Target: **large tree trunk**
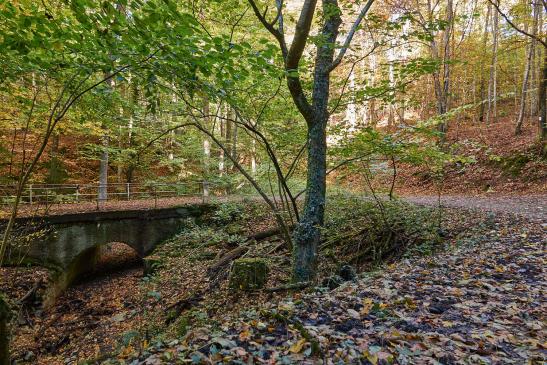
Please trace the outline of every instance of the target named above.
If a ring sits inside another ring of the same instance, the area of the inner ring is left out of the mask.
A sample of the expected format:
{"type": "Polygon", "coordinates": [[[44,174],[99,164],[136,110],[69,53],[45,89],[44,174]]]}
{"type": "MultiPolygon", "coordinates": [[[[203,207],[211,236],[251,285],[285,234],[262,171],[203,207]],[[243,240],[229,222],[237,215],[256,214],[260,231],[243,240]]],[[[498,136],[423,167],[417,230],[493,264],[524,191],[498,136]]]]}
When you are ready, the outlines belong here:
{"type": "Polygon", "coordinates": [[[547,152],[547,148],[546,144],[547,140],[547,107],[546,103],[547,95],[547,49],[544,48],[543,53],[543,65],[542,69],[541,76],[538,98],[539,98],[539,121],[538,125],[539,129],[539,134],[541,146],[541,152],[544,156],[547,152]]]}
{"type": "Polygon", "coordinates": [[[294,281],[309,281],[315,276],[317,248],[320,240],[320,227],[324,221],[324,216],[326,189],[326,126],[328,118],[324,116],[323,120],[319,119],[309,127],[308,134],[307,192],[302,217],[293,234],[293,242],[294,246],[293,259],[293,277],[294,281]]]}
{"type": "Polygon", "coordinates": [[[332,14],[324,22],[321,33],[327,41],[317,51],[315,63],[312,102],[313,115],[306,120],[308,127],[308,147],[307,186],[306,197],[302,217],[293,234],[293,280],[297,282],[314,280],[317,262],[317,249],[320,239],[320,228],[323,224],[326,198],[326,155],[327,151],[326,136],[326,128],[329,117],[328,108],[330,85],[330,67],[334,58],[334,48],[330,45],[335,44],[341,22],[339,14],[332,11],[333,7],[339,8],[336,0],[323,0],[323,9],[325,14],[332,14]]]}
{"type": "Polygon", "coordinates": [[[486,56],[487,45],[488,43],[488,36],[489,20],[491,16],[491,6],[490,2],[487,5],[487,14],[486,14],[484,30],[482,43],[483,47],[483,54],[481,58],[480,65],[480,101],[481,99],[479,114],[479,121],[482,122],[484,121],[485,105],[486,91],[484,72],[483,73],[484,65],[483,61],[486,56]]]}

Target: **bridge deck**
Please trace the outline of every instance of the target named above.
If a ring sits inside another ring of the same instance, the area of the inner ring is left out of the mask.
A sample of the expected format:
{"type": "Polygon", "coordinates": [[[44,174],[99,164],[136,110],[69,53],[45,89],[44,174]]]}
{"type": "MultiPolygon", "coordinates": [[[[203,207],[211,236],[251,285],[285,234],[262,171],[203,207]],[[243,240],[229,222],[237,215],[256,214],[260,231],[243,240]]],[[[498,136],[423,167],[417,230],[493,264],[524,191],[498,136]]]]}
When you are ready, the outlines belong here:
{"type": "MultiPolygon", "coordinates": [[[[56,204],[47,206],[41,205],[21,205],[18,212],[18,218],[23,218],[41,216],[47,216],[70,215],[86,213],[105,212],[134,211],[167,208],[185,205],[192,205],[207,202],[221,202],[242,200],[242,196],[233,196],[223,196],[219,197],[213,196],[204,201],[203,197],[179,197],[161,198],[156,200],[150,199],[123,201],[110,201],[102,203],[98,206],[95,202],[87,202],[68,204],[56,204]]],[[[7,219],[10,213],[9,208],[5,205],[0,212],[0,220],[7,219]]]]}

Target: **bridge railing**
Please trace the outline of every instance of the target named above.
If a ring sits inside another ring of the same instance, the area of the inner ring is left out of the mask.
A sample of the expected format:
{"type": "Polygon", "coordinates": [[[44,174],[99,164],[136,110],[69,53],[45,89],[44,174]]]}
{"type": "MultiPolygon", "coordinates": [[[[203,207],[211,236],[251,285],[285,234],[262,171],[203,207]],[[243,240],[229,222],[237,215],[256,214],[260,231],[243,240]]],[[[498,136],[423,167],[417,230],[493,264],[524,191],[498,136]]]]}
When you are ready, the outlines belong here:
{"type": "MultiPolygon", "coordinates": [[[[70,204],[88,202],[94,202],[98,204],[108,201],[122,201],[146,199],[152,199],[156,201],[163,198],[184,197],[200,198],[205,201],[211,198],[227,196],[230,189],[224,185],[203,181],[193,181],[191,182],[163,183],[110,183],[106,185],[96,184],[30,184],[23,190],[20,203],[32,205],[70,204]],[[99,190],[106,190],[106,199],[99,199],[99,190]]],[[[10,205],[16,200],[17,185],[0,185],[0,205],[10,205]]]]}

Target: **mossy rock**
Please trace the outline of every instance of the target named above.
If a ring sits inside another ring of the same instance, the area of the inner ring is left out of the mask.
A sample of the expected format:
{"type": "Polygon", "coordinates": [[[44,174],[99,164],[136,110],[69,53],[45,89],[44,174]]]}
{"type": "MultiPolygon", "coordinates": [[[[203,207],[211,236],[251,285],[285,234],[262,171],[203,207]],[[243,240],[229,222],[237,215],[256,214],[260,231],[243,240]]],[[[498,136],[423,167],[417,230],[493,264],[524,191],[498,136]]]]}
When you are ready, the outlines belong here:
{"type": "Polygon", "coordinates": [[[356,279],[357,277],[357,273],[355,269],[355,268],[348,264],[345,264],[340,267],[338,274],[344,281],[352,281],[356,279]]]}
{"type": "Polygon", "coordinates": [[[330,288],[328,289],[332,290],[342,285],[345,280],[341,277],[338,275],[331,275],[331,276],[324,278],[322,282],[322,286],[325,287],[330,288]]]}
{"type": "Polygon", "coordinates": [[[234,290],[251,290],[262,289],[265,285],[267,281],[269,270],[266,260],[261,258],[244,258],[242,259],[238,259],[233,262],[229,280],[229,287],[234,290]]]}
{"type": "Polygon", "coordinates": [[[522,171],[525,167],[532,159],[530,155],[521,153],[517,154],[503,157],[500,159],[499,164],[502,169],[505,173],[510,175],[516,177],[521,174],[522,171]]]}

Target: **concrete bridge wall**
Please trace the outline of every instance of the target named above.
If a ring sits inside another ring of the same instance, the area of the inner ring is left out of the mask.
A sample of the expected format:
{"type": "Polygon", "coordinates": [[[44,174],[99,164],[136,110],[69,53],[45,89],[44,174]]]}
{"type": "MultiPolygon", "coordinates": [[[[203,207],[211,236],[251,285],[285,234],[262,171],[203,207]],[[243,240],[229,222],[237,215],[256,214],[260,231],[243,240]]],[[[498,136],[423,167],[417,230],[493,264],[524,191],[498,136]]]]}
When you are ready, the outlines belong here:
{"type": "MultiPolygon", "coordinates": [[[[210,205],[201,204],[182,207],[146,210],[94,212],[76,214],[52,216],[41,218],[40,226],[48,228],[49,232],[45,237],[39,237],[31,241],[28,250],[27,257],[38,263],[58,266],[62,268],[68,268],[79,255],[92,248],[111,242],[123,242],[130,246],[142,257],[151,252],[157,244],[169,238],[178,232],[187,218],[198,218],[211,209],[210,205]]],[[[25,224],[29,219],[22,218],[17,221],[17,225],[25,224]]]]}
{"type": "MultiPolygon", "coordinates": [[[[31,241],[27,249],[26,258],[31,261],[46,266],[53,266],[60,269],[48,296],[52,300],[80,275],[93,269],[99,256],[101,246],[111,242],[122,242],[130,246],[142,257],[146,256],[160,243],[168,239],[180,231],[188,218],[195,218],[199,219],[206,213],[212,210],[213,206],[206,204],[200,204],[181,207],[146,210],[94,212],[76,214],[52,216],[41,218],[38,226],[47,228],[48,232],[45,236],[39,236],[31,241]]],[[[26,218],[17,219],[16,225],[24,225],[37,221],[26,218]]]]}

